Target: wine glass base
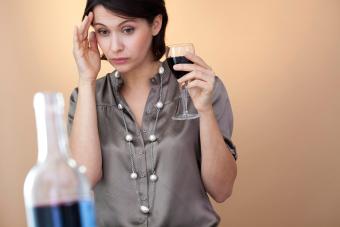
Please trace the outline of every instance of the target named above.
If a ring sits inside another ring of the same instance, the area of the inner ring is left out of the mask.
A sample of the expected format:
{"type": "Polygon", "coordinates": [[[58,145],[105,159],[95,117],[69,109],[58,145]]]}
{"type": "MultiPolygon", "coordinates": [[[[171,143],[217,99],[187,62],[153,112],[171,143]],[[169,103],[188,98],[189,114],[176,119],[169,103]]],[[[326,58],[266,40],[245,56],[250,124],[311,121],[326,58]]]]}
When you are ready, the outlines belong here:
{"type": "Polygon", "coordinates": [[[199,118],[199,114],[180,114],[182,115],[177,115],[172,117],[173,120],[189,120],[199,118]]]}

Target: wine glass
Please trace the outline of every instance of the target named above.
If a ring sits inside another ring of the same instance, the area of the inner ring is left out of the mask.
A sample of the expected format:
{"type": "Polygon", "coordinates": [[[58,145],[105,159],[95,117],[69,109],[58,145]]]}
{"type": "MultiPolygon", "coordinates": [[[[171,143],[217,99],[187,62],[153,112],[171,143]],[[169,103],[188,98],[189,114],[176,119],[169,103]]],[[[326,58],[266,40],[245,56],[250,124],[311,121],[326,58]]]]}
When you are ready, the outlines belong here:
{"type": "MultiPolygon", "coordinates": [[[[185,59],[185,54],[189,52],[194,54],[194,48],[193,44],[189,43],[182,43],[180,44],[169,45],[166,55],[167,61],[170,68],[174,76],[178,79],[190,72],[186,71],[178,71],[173,69],[174,64],[192,64],[193,62],[186,58],[185,59]]],[[[174,120],[188,120],[198,118],[199,116],[196,109],[195,109],[194,105],[189,105],[192,101],[187,88],[187,82],[185,82],[185,86],[180,88],[180,100],[177,106],[176,114],[171,118],[174,120]]]]}

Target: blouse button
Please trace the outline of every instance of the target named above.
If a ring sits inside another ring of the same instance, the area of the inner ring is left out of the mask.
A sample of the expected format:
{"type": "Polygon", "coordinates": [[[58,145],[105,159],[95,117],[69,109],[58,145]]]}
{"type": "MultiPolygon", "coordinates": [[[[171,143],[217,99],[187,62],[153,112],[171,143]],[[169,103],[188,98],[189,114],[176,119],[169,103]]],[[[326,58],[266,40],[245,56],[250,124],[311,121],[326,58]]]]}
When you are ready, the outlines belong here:
{"type": "Polygon", "coordinates": [[[140,224],[144,224],[143,225],[140,225],[144,227],[144,226],[148,226],[147,225],[143,223],[145,223],[146,219],[147,218],[140,217],[138,220],[140,224]]]}
{"type": "Polygon", "coordinates": [[[146,177],[146,172],[145,171],[141,171],[140,173],[140,177],[146,177]]]}
{"type": "Polygon", "coordinates": [[[146,201],[147,199],[147,197],[144,193],[140,192],[139,193],[140,198],[142,201],[146,201]]]}

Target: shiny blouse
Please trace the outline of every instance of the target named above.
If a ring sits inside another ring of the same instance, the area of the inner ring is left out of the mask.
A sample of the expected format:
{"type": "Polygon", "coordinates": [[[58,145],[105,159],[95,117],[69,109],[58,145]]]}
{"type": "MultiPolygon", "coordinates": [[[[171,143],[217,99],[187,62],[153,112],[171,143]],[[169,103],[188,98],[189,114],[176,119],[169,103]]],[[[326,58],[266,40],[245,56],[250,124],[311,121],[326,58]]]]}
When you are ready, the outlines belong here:
{"type": "MultiPolygon", "coordinates": [[[[151,89],[144,110],[141,129],[137,126],[134,116],[125,100],[120,94],[120,88],[125,85],[123,79],[114,77],[114,72],[96,80],[96,104],[99,136],[101,147],[103,177],[94,188],[97,222],[98,227],[110,227],[117,226],[128,227],[132,226],[173,227],[200,227],[217,226],[220,221],[219,215],[214,211],[202,181],[200,168],[201,168],[200,131],[199,119],[180,121],[171,119],[177,108],[180,91],[177,81],[166,62],[162,62],[165,72],[161,75],[157,73],[150,79],[151,89]],[[158,178],[157,183],[150,182],[149,177],[152,173],[152,160],[151,143],[148,139],[154,125],[157,111],[155,104],[158,102],[160,89],[160,76],[162,76],[163,92],[162,96],[164,105],[160,112],[156,129],[157,140],[154,144],[155,167],[158,178]],[[133,159],[138,177],[136,181],[130,178],[131,166],[128,144],[124,139],[126,134],[121,111],[118,107],[119,102],[122,106],[128,130],[133,137],[133,159]],[[140,205],[151,206],[149,214],[145,214],[140,211],[140,205]]],[[[221,80],[216,76],[213,93],[213,108],[220,130],[229,149],[236,161],[237,157],[236,148],[231,140],[233,125],[232,110],[226,89],[221,80]]],[[[78,93],[78,88],[74,88],[70,98],[70,107],[68,115],[68,132],[70,132],[75,113],[78,93]]],[[[189,108],[193,108],[193,104],[189,103],[189,108]]]]}

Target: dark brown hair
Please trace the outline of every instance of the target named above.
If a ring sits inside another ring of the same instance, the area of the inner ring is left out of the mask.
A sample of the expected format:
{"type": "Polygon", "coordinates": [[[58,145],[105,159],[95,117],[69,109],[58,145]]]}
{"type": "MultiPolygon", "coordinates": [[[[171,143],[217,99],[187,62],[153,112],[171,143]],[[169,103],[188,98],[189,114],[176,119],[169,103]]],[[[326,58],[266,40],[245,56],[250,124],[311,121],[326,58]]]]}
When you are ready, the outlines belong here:
{"type": "MultiPolygon", "coordinates": [[[[159,60],[164,54],[166,50],[165,41],[165,34],[168,18],[164,0],[87,0],[86,6],[84,12],[82,19],[91,12],[97,5],[101,5],[105,8],[117,14],[128,17],[135,18],[142,18],[147,20],[151,24],[157,15],[162,15],[162,25],[161,29],[157,35],[153,37],[151,49],[155,60],[159,60]]],[[[106,60],[105,56],[103,56],[102,59],[106,60]]]]}

